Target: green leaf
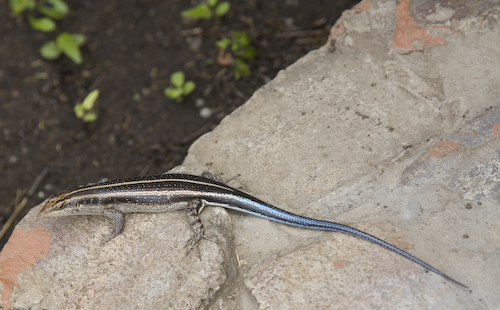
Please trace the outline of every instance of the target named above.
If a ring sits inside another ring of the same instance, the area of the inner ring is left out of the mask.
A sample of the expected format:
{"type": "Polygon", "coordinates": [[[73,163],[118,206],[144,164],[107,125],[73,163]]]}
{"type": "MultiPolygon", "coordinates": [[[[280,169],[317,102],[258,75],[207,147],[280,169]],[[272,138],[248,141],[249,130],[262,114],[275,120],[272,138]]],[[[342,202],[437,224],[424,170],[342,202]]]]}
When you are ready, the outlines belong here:
{"type": "Polygon", "coordinates": [[[38,19],[31,16],[28,17],[28,18],[31,25],[33,29],[45,32],[49,32],[53,31],[56,27],[56,25],[54,21],[50,19],[45,17],[43,18],[38,18],[38,19]]]}
{"type": "Polygon", "coordinates": [[[83,117],[83,121],[86,122],[94,122],[97,118],[97,114],[95,113],[86,113],[83,117]]]}
{"type": "Polygon", "coordinates": [[[207,59],[207,60],[203,62],[202,67],[204,68],[212,66],[214,64],[214,60],[212,59],[207,59]]]}
{"type": "Polygon", "coordinates": [[[49,60],[53,60],[58,58],[61,54],[61,50],[57,47],[55,42],[53,41],[49,41],[42,45],[40,49],[40,53],[43,58],[49,60]]]}
{"type": "Polygon", "coordinates": [[[237,58],[235,62],[234,75],[236,80],[238,80],[242,77],[249,75],[250,71],[249,67],[248,66],[242,59],[238,58],[237,58]]]}
{"type": "Polygon", "coordinates": [[[78,47],[73,40],[70,34],[66,32],[63,32],[57,36],[56,39],[56,43],[58,48],[68,57],[75,63],[77,64],[81,64],[82,62],[82,57],[80,51],[78,47]]]}
{"type": "Polygon", "coordinates": [[[166,96],[170,99],[180,101],[179,99],[183,96],[182,95],[183,90],[180,88],[165,88],[164,91],[165,96],[166,96]]]}
{"type": "Polygon", "coordinates": [[[53,19],[62,19],[66,17],[69,11],[69,8],[67,4],[62,0],[45,0],[40,2],[38,9],[42,14],[53,19]]]}
{"type": "Polygon", "coordinates": [[[100,92],[99,93],[99,89],[95,89],[95,90],[89,93],[84,100],[81,105],[82,105],[83,109],[87,111],[91,110],[94,104],[94,103],[98,97],[100,92]]]}
{"type": "Polygon", "coordinates": [[[246,47],[250,45],[250,42],[246,33],[241,31],[234,31],[232,35],[232,40],[233,44],[232,47],[233,51],[236,51],[242,48],[246,47]]]}
{"type": "Polygon", "coordinates": [[[76,118],[83,118],[83,116],[84,116],[86,112],[85,109],[84,109],[82,104],[76,104],[74,107],[74,111],[76,116],[78,117],[76,118]]]}
{"type": "Polygon", "coordinates": [[[212,12],[206,4],[199,4],[192,8],[187,10],[187,11],[182,12],[181,15],[183,18],[198,19],[204,19],[208,20],[212,18],[212,12]]]}
{"type": "Polygon", "coordinates": [[[188,95],[194,90],[196,86],[194,82],[192,81],[187,81],[183,86],[183,93],[184,95],[188,95]]]}
{"type": "Polygon", "coordinates": [[[217,47],[225,50],[231,43],[230,39],[226,38],[223,39],[218,41],[216,41],[216,45],[217,47]]]}
{"type": "Polygon", "coordinates": [[[218,1],[219,0],[208,0],[207,3],[210,8],[212,8],[216,6],[218,1]]]}
{"type": "Polygon", "coordinates": [[[252,47],[250,46],[246,48],[245,49],[238,52],[237,53],[238,56],[246,59],[251,60],[255,59],[255,58],[257,54],[256,50],[252,47]]]}
{"type": "Polygon", "coordinates": [[[16,16],[20,14],[26,10],[33,10],[35,7],[35,1],[33,0],[10,0],[9,3],[10,8],[12,12],[12,16],[16,16]]]}
{"type": "Polygon", "coordinates": [[[215,10],[215,14],[217,17],[221,17],[225,15],[229,12],[230,8],[231,7],[229,2],[227,1],[223,1],[225,2],[222,2],[217,6],[215,10]]]}
{"type": "Polygon", "coordinates": [[[181,71],[180,71],[173,73],[171,76],[171,80],[172,84],[178,88],[182,86],[183,85],[185,80],[185,76],[183,72],[181,71]]]}
{"type": "Polygon", "coordinates": [[[82,46],[86,39],[85,35],[76,33],[75,34],[71,34],[71,36],[74,42],[77,46],[82,46]]]}

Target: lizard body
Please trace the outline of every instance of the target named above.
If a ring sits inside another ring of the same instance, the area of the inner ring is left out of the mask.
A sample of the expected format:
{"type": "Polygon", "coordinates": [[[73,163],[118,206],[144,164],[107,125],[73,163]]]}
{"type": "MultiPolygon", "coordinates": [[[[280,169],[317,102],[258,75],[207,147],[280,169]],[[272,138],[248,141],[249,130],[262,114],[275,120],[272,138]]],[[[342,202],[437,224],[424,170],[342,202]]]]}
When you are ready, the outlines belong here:
{"type": "Polygon", "coordinates": [[[288,212],[225,184],[219,181],[212,175],[204,172],[203,176],[199,176],[184,174],[165,174],[103,182],[69,190],[48,198],[41,209],[40,214],[46,217],[72,215],[103,215],[114,219],[115,225],[112,233],[102,241],[107,242],[122,232],[124,227],[126,213],[147,212],[165,212],[186,209],[191,227],[195,233],[191,241],[192,245],[197,243],[203,235],[203,227],[198,215],[205,206],[217,206],[246,213],[280,223],[303,228],[340,232],[367,240],[402,256],[460,286],[468,288],[459,282],[417,258],[382,240],[359,230],[342,224],[305,217],[288,212]]]}

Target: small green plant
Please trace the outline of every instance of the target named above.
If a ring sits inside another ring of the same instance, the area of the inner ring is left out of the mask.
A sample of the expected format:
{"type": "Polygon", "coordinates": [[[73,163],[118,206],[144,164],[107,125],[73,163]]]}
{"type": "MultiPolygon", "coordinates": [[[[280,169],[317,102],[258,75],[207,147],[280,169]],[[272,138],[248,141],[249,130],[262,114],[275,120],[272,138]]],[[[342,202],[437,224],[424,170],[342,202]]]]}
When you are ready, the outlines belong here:
{"type": "Polygon", "coordinates": [[[249,75],[250,69],[246,61],[255,59],[256,55],[256,50],[250,45],[250,41],[246,33],[240,31],[236,31],[232,33],[231,38],[225,38],[216,42],[217,47],[222,50],[227,50],[230,46],[235,59],[233,63],[234,67],[234,76],[237,81],[242,77],[249,75]]]}
{"type": "MultiPolygon", "coordinates": [[[[29,11],[28,15],[28,19],[33,29],[45,32],[50,32],[56,30],[56,25],[55,20],[59,20],[64,18],[68,15],[69,9],[67,3],[62,0],[9,0],[9,5],[13,16],[17,16],[25,11],[29,11]],[[33,12],[36,8],[44,17],[39,18],[33,17],[33,12]]],[[[57,36],[55,41],[46,42],[40,49],[40,53],[43,58],[49,60],[54,60],[64,54],[77,64],[82,64],[82,57],[79,47],[84,43],[85,39],[84,35],[80,34],[70,34],[66,32],[62,32],[57,36]]]]}
{"type": "Polygon", "coordinates": [[[230,3],[227,1],[225,1],[218,3],[218,0],[208,0],[207,3],[202,3],[197,5],[192,8],[182,12],[181,15],[183,18],[194,19],[196,20],[201,19],[210,20],[214,16],[221,17],[227,14],[230,9],[230,3]]]}
{"type": "Polygon", "coordinates": [[[67,4],[62,0],[42,0],[38,1],[32,0],[10,0],[9,5],[13,16],[17,16],[25,11],[29,11],[28,19],[33,29],[45,32],[52,32],[56,27],[55,20],[59,20],[64,18],[67,16],[69,9],[67,4]],[[36,9],[45,17],[35,18],[32,13],[36,9]]]}
{"type": "Polygon", "coordinates": [[[164,89],[165,96],[172,100],[176,100],[177,102],[181,102],[184,96],[188,95],[194,90],[196,86],[193,81],[185,81],[185,76],[182,71],[178,71],[171,75],[171,83],[174,87],[169,87],[164,89]]]}
{"type": "Polygon", "coordinates": [[[27,17],[33,29],[45,32],[50,32],[54,30],[55,30],[56,26],[55,22],[52,19],[44,17],[40,18],[35,18],[31,15],[27,17]]]}
{"type": "Polygon", "coordinates": [[[89,93],[82,103],[77,103],[74,107],[74,112],[77,117],[81,119],[85,122],[94,122],[97,118],[97,114],[93,112],[90,112],[93,107],[95,102],[97,99],[99,95],[99,91],[100,90],[96,89],[95,90],[89,93]]]}
{"type": "Polygon", "coordinates": [[[69,58],[75,63],[79,65],[83,62],[79,46],[80,47],[85,41],[85,36],[82,34],[70,34],[66,32],[62,32],[57,36],[55,41],[51,41],[44,43],[40,49],[40,53],[43,58],[49,60],[53,60],[59,58],[63,54],[69,58]]]}

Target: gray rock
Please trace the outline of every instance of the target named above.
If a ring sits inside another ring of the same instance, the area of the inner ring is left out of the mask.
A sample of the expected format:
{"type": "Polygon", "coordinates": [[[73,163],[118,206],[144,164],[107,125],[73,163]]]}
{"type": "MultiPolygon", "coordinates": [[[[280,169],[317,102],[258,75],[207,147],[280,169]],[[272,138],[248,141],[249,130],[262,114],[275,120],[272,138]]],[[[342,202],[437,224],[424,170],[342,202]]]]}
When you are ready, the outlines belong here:
{"type": "Polygon", "coordinates": [[[19,225],[0,257],[3,266],[20,255],[24,264],[2,286],[2,303],[11,302],[15,309],[69,308],[91,309],[132,308],[237,309],[495,309],[500,303],[500,249],[500,216],[498,188],[499,147],[500,49],[498,9],[493,2],[469,1],[470,13],[451,3],[438,7],[429,2],[373,0],[364,3],[345,13],[332,30],[332,38],[325,47],[309,54],[284,71],[220,124],[215,130],[196,141],[179,171],[202,171],[207,169],[226,178],[242,174],[230,184],[288,211],[307,216],[352,225],[398,246],[470,287],[467,291],[390,252],[362,240],[329,232],[324,233],[289,227],[230,211],[235,242],[229,232],[231,225],[224,210],[214,209],[202,215],[208,233],[215,235],[217,242],[202,240],[199,257],[185,254],[184,245],[191,233],[182,213],[130,215],[124,233],[104,247],[98,246],[99,237],[109,229],[105,220],[89,217],[39,220],[32,211],[19,225]]]}

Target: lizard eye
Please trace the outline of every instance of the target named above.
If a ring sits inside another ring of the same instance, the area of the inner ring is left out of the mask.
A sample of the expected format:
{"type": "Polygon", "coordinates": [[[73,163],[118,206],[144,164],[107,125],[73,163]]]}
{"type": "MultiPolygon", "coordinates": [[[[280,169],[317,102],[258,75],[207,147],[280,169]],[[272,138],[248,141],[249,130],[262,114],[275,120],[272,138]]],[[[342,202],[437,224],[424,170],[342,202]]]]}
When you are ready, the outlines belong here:
{"type": "Polygon", "coordinates": [[[56,196],[56,197],[52,198],[54,199],[49,200],[48,204],[49,204],[52,206],[51,209],[58,210],[62,210],[67,208],[67,203],[63,201],[63,200],[56,196]]]}

